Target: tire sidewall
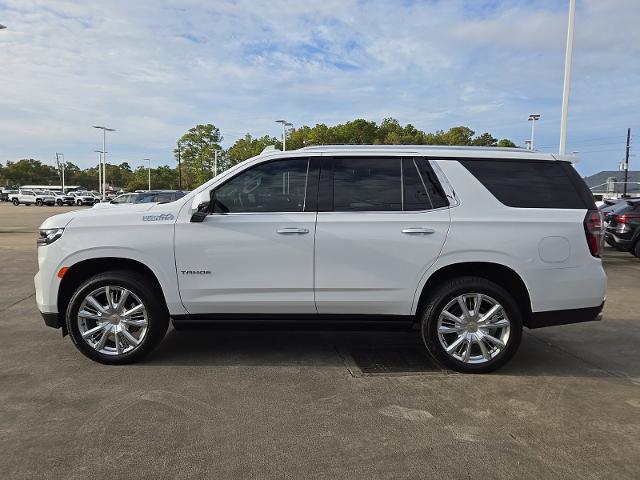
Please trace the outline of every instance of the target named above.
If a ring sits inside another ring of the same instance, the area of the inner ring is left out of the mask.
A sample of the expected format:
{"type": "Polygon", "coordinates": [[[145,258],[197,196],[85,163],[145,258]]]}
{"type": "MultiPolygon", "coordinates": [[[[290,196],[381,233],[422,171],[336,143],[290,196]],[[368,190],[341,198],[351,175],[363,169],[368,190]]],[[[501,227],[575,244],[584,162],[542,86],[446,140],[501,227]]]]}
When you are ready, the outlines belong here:
{"type": "Polygon", "coordinates": [[[18,206],[19,206],[19,200],[14,198],[12,201],[13,205],[18,206]]]}
{"type": "Polygon", "coordinates": [[[131,272],[107,272],[95,276],[84,282],[73,295],[69,303],[66,313],[66,323],[67,329],[76,347],[86,356],[101,363],[118,365],[136,362],[146,355],[164,338],[168,325],[168,314],[157,297],[158,293],[146,285],[151,283],[147,277],[131,272]],[[86,295],[99,288],[107,285],[112,285],[127,288],[139,298],[146,308],[148,321],[147,331],[141,345],[131,352],[118,356],[106,355],[98,352],[89,345],[81,336],[77,320],[77,313],[86,295]]]}
{"type": "Polygon", "coordinates": [[[453,370],[466,373],[487,373],[501,367],[514,355],[518,348],[522,337],[522,316],[521,312],[512,296],[504,289],[498,285],[486,279],[471,277],[464,277],[447,283],[432,296],[432,300],[428,302],[421,319],[421,336],[429,352],[438,363],[453,370]],[[457,360],[447,354],[439,341],[437,329],[438,318],[445,306],[454,298],[462,294],[470,294],[473,293],[481,293],[492,297],[502,305],[506,312],[510,322],[510,336],[505,350],[497,357],[487,362],[480,364],[467,364],[457,360]]]}

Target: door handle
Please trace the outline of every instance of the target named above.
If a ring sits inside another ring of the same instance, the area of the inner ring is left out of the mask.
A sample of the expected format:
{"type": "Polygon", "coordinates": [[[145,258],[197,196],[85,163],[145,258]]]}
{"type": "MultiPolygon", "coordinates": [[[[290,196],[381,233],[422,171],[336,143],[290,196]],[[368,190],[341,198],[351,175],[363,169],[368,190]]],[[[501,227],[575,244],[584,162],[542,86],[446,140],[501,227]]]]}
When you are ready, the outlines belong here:
{"type": "Polygon", "coordinates": [[[292,234],[308,234],[309,230],[305,228],[289,227],[283,227],[285,228],[280,228],[275,231],[279,234],[287,235],[292,234]]]}
{"type": "Polygon", "coordinates": [[[413,228],[406,228],[402,229],[402,233],[407,234],[430,234],[435,233],[435,230],[429,228],[415,227],[413,228]]]}

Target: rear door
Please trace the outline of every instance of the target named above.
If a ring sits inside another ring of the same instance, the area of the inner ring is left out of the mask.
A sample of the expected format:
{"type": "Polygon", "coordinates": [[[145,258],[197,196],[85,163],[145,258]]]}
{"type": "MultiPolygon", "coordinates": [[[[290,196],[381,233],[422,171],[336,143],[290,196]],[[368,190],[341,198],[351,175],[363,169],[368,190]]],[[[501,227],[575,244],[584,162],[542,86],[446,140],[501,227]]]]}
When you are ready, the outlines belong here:
{"type": "Polygon", "coordinates": [[[352,157],[323,157],[319,191],[319,209],[316,230],[315,269],[315,300],[319,314],[362,314],[409,315],[417,286],[424,273],[436,260],[443,246],[449,227],[450,219],[447,199],[427,159],[417,158],[356,156],[352,157]]]}

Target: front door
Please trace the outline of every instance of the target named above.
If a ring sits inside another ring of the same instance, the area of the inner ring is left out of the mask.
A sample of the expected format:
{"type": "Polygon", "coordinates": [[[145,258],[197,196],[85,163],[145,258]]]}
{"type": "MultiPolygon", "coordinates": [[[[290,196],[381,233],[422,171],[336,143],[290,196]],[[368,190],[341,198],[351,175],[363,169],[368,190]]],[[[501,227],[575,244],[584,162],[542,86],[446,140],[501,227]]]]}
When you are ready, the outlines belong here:
{"type": "Polygon", "coordinates": [[[450,222],[447,198],[426,158],[371,157],[324,158],[319,189],[319,208],[316,231],[315,276],[316,305],[320,314],[409,315],[417,286],[425,272],[436,260],[444,244],[450,222]]]}
{"type": "MultiPolygon", "coordinates": [[[[259,314],[316,313],[313,288],[313,262],[316,215],[315,200],[311,206],[306,196],[316,195],[316,189],[308,188],[309,179],[313,180],[313,173],[309,174],[309,161],[306,157],[264,162],[243,171],[215,190],[216,211],[200,223],[177,223],[175,238],[176,265],[182,301],[189,314],[259,314]]],[[[317,169],[315,181],[317,186],[317,169]]]]}

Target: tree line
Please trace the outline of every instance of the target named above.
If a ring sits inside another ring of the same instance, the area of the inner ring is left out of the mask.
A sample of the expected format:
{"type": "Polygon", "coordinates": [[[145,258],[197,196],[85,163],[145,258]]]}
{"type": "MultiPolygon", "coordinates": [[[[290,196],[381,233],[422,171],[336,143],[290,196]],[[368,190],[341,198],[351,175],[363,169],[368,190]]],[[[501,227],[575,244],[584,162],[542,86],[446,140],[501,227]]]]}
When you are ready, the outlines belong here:
{"type": "MultiPolygon", "coordinates": [[[[176,162],[173,166],[165,165],[151,169],[151,186],[155,189],[192,189],[212,178],[216,155],[218,173],[260,153],[269,145],[281,150],[282,145],[280,139],[268,136],[254,137],[247,133],[226,150],[222,148],[223,135],[214,124],[199,124],[190,129],[177,140],[173,154],[176,162]]],[[[360,119],[332,126],[321,124],[290,129],[286,132],[286,144],[287,150],[322,144],[369,144],[392,145],[396,144],[516,147],[510,139],[499,140],[487,132],[478,135],[470,128],[463,126],[453,127],[446,131],[424,132],[409,124],[402,126],[396,119],[388,118],[379,123],[360,119]]],[[[17,161],[7,161],[5,165],[0,164],[0,183],[14,187],[27,184],[60,184],[62,175],[58,168],[34,159],[22,159],[17,161]]],[[[107,164],[106,182],[115,187],[130,191],[148,188],[148,169],[141,166],[134,169],[126,161],[118,164],[107,164]]],[[[88,189],[98,190],[98,173],[97,166],[82,169],[70,162],[65,163],[65,184],[81,186],[88,189]]]]}

